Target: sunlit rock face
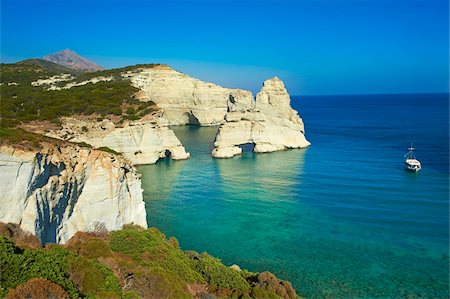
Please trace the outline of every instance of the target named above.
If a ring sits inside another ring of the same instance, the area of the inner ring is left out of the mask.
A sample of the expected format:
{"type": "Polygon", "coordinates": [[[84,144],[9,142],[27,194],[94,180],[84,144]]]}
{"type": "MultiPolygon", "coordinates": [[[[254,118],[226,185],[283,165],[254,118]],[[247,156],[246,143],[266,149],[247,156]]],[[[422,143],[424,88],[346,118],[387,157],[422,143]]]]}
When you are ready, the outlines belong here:
{"type": "Polygon", "coordinates": [[[168,120],[169,125],[195,124],[203,126],[214,125],[220,125],[212,156],[219,158],[228,158],[241,153],[239,145],[247,143],[255,143],[254,152],[269,152],[293,148],[302,148],[311,145],[304,137],[304,125],[297,112],[290,105],[290,97],[282,81],[276,77],[265,81],[261,90],[254,99],[251,92],[238,89],[230,89],[195,79],[165,66],[135,69],[122,74],[124,78],[130,79],[133,85],[141,90],[138,97],[142,101],[153,101],[163,112],[162,117],[168,120]]]}
{"type": "Polygon", "coordinates": [[[147,227],[145,206],[143,201],[140,175],[132,165],[125,159],[119,156],[97,150],[93,150],[70,145],[65,146],[46,144],[41,151],[19,150],[9,146],[1,146],[0,151],[0,214],[0,221],[18,223],[21,228],[36,235],[44,242],[64,243],[78,231],[89,231],[100,223],[110,230],[120,229],[124,224],[133,223],[147,227]]]}
{"type": "Polygon", "coordinates": [[[192,124],[205,126],[216,125],[220,124],[224,122],[224,117],[230,106],[234,109],[239,109],[243,107],[250,108],[253,102],[253,97],[250,91],[225,88],[215,84],[201,81],[176,71],[166,66],[157,66],[159,67],[137,69],[121,74],[125,78],[129,78],[134,86],[141,89],[140,101],[153,101],[157,106],[163,110],[163,117],[167,119],[170,125],[177,125],[192,124]]]}
{"type": "Polygon", "coordinates": [[[188,159],[189,155],[179,140],[168,126],[168,121],[158,115],[151,115],[142,120],[138,121],[127,122],[120,127],[116,127],[114,123],[109,119],[105,119],[99,122],[84,120],[77,118],[62,118],[62,129],[46,133],[47,136],[74,142],[84,142],[91,145],[96,148],[107,147],[121,154],[135,165],[156,163],[158,159],[169,157],[175,160],[188,159]]]}
{"type": "Polygon", "coordinates": [[[249,108],[243,107],[236,109],[229,109],[229,111],[225,116],[226,122],[220,126],[216,138],[212,155],[217,158],[229,158],[239,154],[242,152],[238,145],[253,143],[255,152],[270,152],[293,148],[302,148],[307,147],[311,144],[306,139],[304,135],[304,125],[302,120],[294,109],[291,108],[289,95],[282,81],[276,77],[264,82],[263,87],[256,97],[256,102],[251,104],[249,108]]]}

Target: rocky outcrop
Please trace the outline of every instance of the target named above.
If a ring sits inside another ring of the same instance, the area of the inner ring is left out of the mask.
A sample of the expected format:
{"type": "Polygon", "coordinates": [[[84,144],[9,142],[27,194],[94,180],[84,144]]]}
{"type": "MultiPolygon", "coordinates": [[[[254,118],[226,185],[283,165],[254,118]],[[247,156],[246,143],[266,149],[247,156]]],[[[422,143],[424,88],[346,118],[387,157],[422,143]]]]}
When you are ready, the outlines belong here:
{"type": "Polygon", "coordinates": [[[212,153],[215,158],[230,158],[243,152],[239,146],[240,144],[254,143],[254,152],[269,152],[293,148],[302,148],[311,145],[304,137],[304,125],[297,112],[290,105],[290,98],[282,81],[276,77],[264,82],[263,88],[257,95],[255,100],[250,92],[245,90],[224,88],[214,84],[200,81],[178,72],[166,66],[160,65],[150,68],[143,67],[122,73],[122,77],[130,79],[133,85],[142,90],[135,96],[142,101],[153,101],[163,112],[162,116],[168,120],[170,125],[196,124],[204,126],[213,125],[221,125],[215,142],[215,148],[212,153]]]}
{"type": "Polygon", "coordinates": [[[133,85],[142,91],[139,97],[141,101],[153,101],[157,106],[163,110],[163,117],[167,119],[170,125],[177,125],[192,124],[205,126],[223,124],[224,117],[230,106],[249,109],[252,105],[253,99],[251,92],[245,90],[224,88],[214,84],[198,80],[176,71],[167,66],[160,65],[152,68],[140,68],[132,70],[122,74],[123,77],[130,79],[133,85]]]}
{"type": "Polygon", "coordinates": [[[122,127],[117,127],[110,119],[105,119],[99,122],[90,120],[85,120],[78,118],[62,118],[62,129],[46,133],[47,136],[73,142],[84,142],[98,148],[103,147],[107,147],[121,154],[135,165],[156,163],[158,159],[162,158],[169,157],[175,160],[188,159],[189,155],[173,131],[168,128],[168,121],[157,114],[155,115],[150,115],[139,121],[125,122],[122,127]]]}
{"type": "Polygon", "coordinates": [[[142,193],[140,175],[130,163],[122,157],[101,151],[70,145],[64,145],[44,144],[43,149],[38,151],[20,150],[10,146],[1,146],[0,154],[0,221],[18,223],[22,229],[34,234],[40,238],[42,242],[64,243],[78,231],[88,231],[96,228],[99,224],[109,230],[120,229],[124,224],[133,223],[146,227],[146,213],[142,193]]]}
{"type": "Polygon", "coordinates": [[[304,135],[304,125],[302,120],[294,109],[291,108],[289,95],[281,80],[276,77],[264,82],[263,87],[256,97],[256,101],[250,107],[240,106],[229,106],[229,111],[225,116],[226,122],[221,125],[217,134],[212,155],[217,158],[229,158],[239,154],[243,151],[238,145],[252,143],[254,146],[254,152],[270,152],[292,148],[303,148],[310,145],[304,135]]]}

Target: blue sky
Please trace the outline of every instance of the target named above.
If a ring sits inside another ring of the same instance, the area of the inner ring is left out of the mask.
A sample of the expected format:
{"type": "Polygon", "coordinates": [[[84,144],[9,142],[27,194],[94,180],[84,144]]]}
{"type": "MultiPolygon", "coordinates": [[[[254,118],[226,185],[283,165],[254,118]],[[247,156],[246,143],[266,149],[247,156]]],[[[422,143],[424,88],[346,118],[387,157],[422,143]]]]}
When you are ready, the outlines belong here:
{"type": "Polygon", "coordinates": [[[264,80],[275,75],[284,80],[290,93],[300,95],[431,92],[446,92],[449,86],[449,10],[447,0],[282,0],[242,1],[232,0],[190,1],[186,0],[146,1],[87,1],[1,0],[1,62],[13,62],[32,57],[39,57],[67,48],[108,68],[151,62],[166,63],[182,72],[229,87],[238,87],[257,91],[264,80]]]}

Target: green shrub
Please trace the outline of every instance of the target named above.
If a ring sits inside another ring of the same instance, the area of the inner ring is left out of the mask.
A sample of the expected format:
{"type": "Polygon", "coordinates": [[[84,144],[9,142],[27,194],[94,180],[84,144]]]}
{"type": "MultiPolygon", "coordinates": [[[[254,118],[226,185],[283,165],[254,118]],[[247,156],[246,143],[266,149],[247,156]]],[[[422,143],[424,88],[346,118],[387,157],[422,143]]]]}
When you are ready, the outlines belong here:
{"type": "Polygon", "coordinates": [[[241,296],[249,293],[250,289],[250,286],[246,280],[241,276],[239,272],[224,265],[220,260],[204,253],[191,260],[196,270],[199,271],[209,284],[213,292],[218,292],[230,296],[241,296]]]}
{"type": "Polygon", "coordinates": [[[70,258],[68,265],[68,271],[70,275],[70,279],[74,281],[79,287],[81,292],[89,296],[93,296],[112,297],[116,296],[120,297],[121,293],[121,288],[112,272],[104,265],[95,260],[90,260],[81,256],[70,258]]]}
{"type": "Polygon", "coordinates": [[[108,147],[102,146],[104,147],[99,147],[98,150],[102,151],[116,155],[120,155],[121,154],[108,147]]]}
{"type": "Polygon", "coordinates": [[[160,267],[165,270],[171,271],[177,273],[182,280],[186,282],[203,282],[204,280],[200,274],[193,268],[190,259],[180,250],[170,245],[165,238],[164,234],[153,228],[141,231],[137,231],[132,229],[126,229],[119,231],[115,231],[110,234],[110,247],[112,251],[124,253],[143,265],[147,267],[160,267]]]}
{"type": "Polygon", "coordinates": [[[135,114],[136,111],[135,110],[133,107],[128,107],[126,111],[126,113],[130,115],[131,114],[135,114]]]}
{"type": "Polygon", "coordinates": [[[34,299],[47,298],[70,299],[69,295],[58,285],[55,284],[48,280],[40,278],[33,278],[24,283],[9,291],[5,299],[21,299],[25,298],[34,299]]]}
{"type": "Polygon", "coordinates": [[[94,258],[103,257],[110,257],[112,256],[111,251],[109,247],[104,240],[103,240],[99,238],[95,237],[90,239],[89,239],[82,243],[80,247],[79,254],[90,259],[94,258]]]}
{"type": "MultiPolygon", "coordinates": [[[[31,85],[31,82],[41,78],[45,78],[58,73],[50,72],[38,65],[8,64],[1,64],[2,75],[0,80],[3,84],[0,88],[2,103],[0,107],[1,127],[11,127],[23,122],[34,120],[47,120],[56,122],[61,117],[76,114],[90,115],[96,113],[104,116],[109,114],[122,115],[121,103],[130,104],[135,101],[131,96],[139,90],[132,86],[129,81],[123,79],[118,75],[114,80],[79,86],[70,89],[54,90],[47,91],[43,86],[36,87],[31,85]],[[17,86],[8,86],[8,82],[18,82],[17,86]]],[[[75,81],[80,82],[88,77],[106,75],[101,72],[79,75],[75,81]]],[[[105,73],[111,72],[120,74],[121,69],[105,71],[105,73]]]]}
{"type": "Polygon", "coordinates": [[[151,267],[149,268],[140,268],[134,272],[134,287],[141,297],[150,298],[181,298],[179,299],[188,298],[192,297],[187,293],[186,286],[176,273],[171,271],[166,270],[160,267],[151,267]]]}
{"type": "Polygon", "coordinates": [[[55,246],[49,250],[41,249],[28,249],[22,250],[14,245],[11,239],[0,236],[0,267],[1,271],[0,286],[0,297],[4,297],[8,289],[16,287],[32,278],[38,277],[47,279],[60,286],[69,293],[71,297],[78,297],[81,295],[76,286],[69,278],[68,269],[68,260],[74,256],[74,255],[64,248],[59,246],[55,246]]]}

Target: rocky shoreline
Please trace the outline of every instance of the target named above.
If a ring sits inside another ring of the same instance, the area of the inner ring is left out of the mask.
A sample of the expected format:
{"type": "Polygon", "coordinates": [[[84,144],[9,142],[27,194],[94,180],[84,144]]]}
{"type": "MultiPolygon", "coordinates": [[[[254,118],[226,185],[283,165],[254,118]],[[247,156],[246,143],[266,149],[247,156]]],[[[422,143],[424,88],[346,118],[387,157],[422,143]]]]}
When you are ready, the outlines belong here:
{"type": "MultiPolygon", "coordinates": [[[[60,73],[59,66],[34,60],[11,65],[6,70],[6,79],[2,80],[2,96],[11,108],[2,119],[0,150],[0,222],[15,223],[24,234],[33,234],[44,244],[54,243],[65,244],[80,232],[88,232],[101,228],[107,231],[116,231],[127,225],[138,225],[142,230],[148,227],[140,175],[134,165],[153,164],[160,159],[186,159],[190,156],[170,127],[176,125],[219,126],[212,153],[214,158],[230,158],[241,153],[241,145],[253,143],[255,152],[270,152],[292,148],[302,148],[311,145],[304,137],[304,125],[297,112],[291,108],[289,95],[282,81],[276,77],[266,81],[255,99],[250,91],[226,88],[192,78],[163,65],[147,65],[80,75],[60,73]],[[36,108],[36,102],[48,103],[44,106],[36,108]],[[26,77],[20,77],[20,72],[28,73],[26,77]],[[91,97],[100,103],[88,101],[91,97]],[[108,104],[114,100],[113,108],[108,104]]],[[[289,298],[295,295],[292,287],[277,289],[266,289],[266,283],[280,284],[276,278],[267,275],[263,277],[239,278],[244,289],[240,290],[239,296],[247,294],[252,297],[269,294],[289,298]]],[[[227,288],[206,293],[231,296],[235,290],[227,288]]],[[[194,291],[184,295],[196,297],[194,291]]]]}
{"type": "MultiPolygon", "coordinates": [[[[0,175],[2,195],[0,199],[0,221],[18,223],[22,229],[37,235],[44,242],[65,243],[75,232],[87,230],[95,222],[103,223],[109,230],[121,228],[124,224],[133,223],[146,227],[146,215],[142,194],[140,175],[133,165],[150,164],[166,158],[177,160],[189,158],[189,154],[169,126],[180,125],[219,126],[212,153],[214,158],[230,158],[242,152],[241,145],[251,143],[255,152],[270,152],[294,148],[303,148],[311,145],[304,137],[304,124],[297,112],[291,108],[289,95],[282,81],[276,77],[265,81],[261,90],[254,99],[250,91],[226,88],[190,77],[164,65],[134,66],[122,70],[102,71],[96,76],[80,77],[83,84],[77,82],[77,77],[62,74],[64,89],[71,92],[99,84],[97,78],[109,78],[105,84],[115,84],[116,80],[126,80],[137,90],[127,107],[125,116],[144,108],[151,113],[143,113],[136,119],[121,118],[115,115],[101,117],[85,115],[60,116],[57,125],[36,122],[22,123],[21,127],[40,136],[50,137],[36,149],[23,149],[3,138],[0,150],[0,175]]],[[[43,89],[51,93],[62,92],[54,76],[32,80],[28,88],[43,89]]],[[[23,83],[13,85],[8,84],[8,88],[22,88],[23,83]]]]}

